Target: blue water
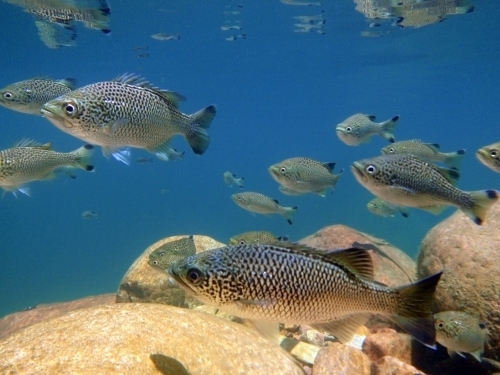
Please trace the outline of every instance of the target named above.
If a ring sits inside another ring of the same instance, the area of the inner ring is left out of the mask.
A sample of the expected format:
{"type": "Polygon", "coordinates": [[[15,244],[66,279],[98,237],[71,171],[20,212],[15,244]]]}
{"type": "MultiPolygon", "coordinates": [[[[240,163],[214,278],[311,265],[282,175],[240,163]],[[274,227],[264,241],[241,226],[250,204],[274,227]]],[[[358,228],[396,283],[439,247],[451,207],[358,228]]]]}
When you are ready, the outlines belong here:
{"type": "MultiPolygon", "coordinates": [[[[408,219],[375,217],[364,207],[372,197],[353,177],[348,166],[355,160],[378,155],[387,142],[379,137],[356,148],[343,144],[334,133],[335,125],[356,112],[374,114],[381,121],[398,114],[402,116],[396,129],[396,140],[417,138],[440,144],[444,152],[467,148],[459,187],[465,190],[500,188],[500,176],[478,163],[473,153],[480,147],[500,140],[499,16],[500,8],[495,1],[477,1],[474,13],[452,16],[443,22],[419,28],[400,29],[385,23],[381,28],[391,33],[374,39],[360,36],[369,23],[350,0],[325,1],[323,7],[297,7],[274,1],[111,1],[111,35],[78,26],[77,46],[50,50],[39,40],[32,16],[15,6],[0,2],[2,24],[0,86],[39,75],[77,78],[80,86],[113,78],[125,72],[140,74],[157,86],[179,92],[188,98],[181,108],[184,113],[192,113],[214,102],[218,112],[209,131],[212,140],[207,153],[196,157],[181,136],[174,139],[173,146],[186,152],[184,162],[164,163],[155,158],[153,163],[127,165],[94,152],[95,173],[78,172],[75,181],[63,175],[52,181],[31,183],[32,197],[7,194],[0,201],[0,316],[33,305],[115,291],[128,266],[152,243],[167,236],[183,234],[203,234],[225,243],[231,235],[250,230],[265,230],[297,240],[328,225],[343,224],[387,240],[414,257],[427,231],[456,210],[450,207],[439,216],[413,209],[408,219]],[[282,195],[267,171],[269,165],[294,156],[305,156],[321,161],[337,163],[336,170],[345,169],[333,195],[292,197],[282,195]],[[229,197],[239,189],[226,187],[221,176],[227,169],[245,178],[245,190],[262,192],[288,206],[299,205],[293,225],[288,225],[281,216],[254,216],[235,205],[229,197]],[[322,8],[326,16],[325,34],[293,32],[294,16],[318,14],[322,8]],[[160,42],[149,36],[160,32],[182,35],[180,41],[160,42]],[[226,20],[242,20],[243,31],[220,31],[226,20]],[[100,220],[84,220],[80,214],[86,210],[100,212],[100,220]],[[134,47],[148,45],[149,58],[138,57],[134,47]],[[245,32],[248,39],[228,42],[226,36],[245,32]],[[224,10],[240,10],[239,16],[223,16],[224,10]]],[[[84,143],[62,132],[44,119],[0,108],[0,149],[8,148],[23,136],[45,143],[51,141],[56,151],[72,151],[84,143]]],[[[141,150],[133,150],[133,159],[149,155],[141,150]]]]}

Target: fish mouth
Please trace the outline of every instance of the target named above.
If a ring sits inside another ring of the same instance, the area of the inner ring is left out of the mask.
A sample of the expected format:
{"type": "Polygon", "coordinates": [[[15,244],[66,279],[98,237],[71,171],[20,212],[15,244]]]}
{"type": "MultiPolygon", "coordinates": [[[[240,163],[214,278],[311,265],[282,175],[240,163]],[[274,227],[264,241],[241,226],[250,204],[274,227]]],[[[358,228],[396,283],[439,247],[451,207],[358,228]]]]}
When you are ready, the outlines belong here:
{"type": "Polygon", "coordinates": [[[55,113],[44,107],[45,108],[41,108],[40,112],[43,117],[44,117],[57,127],[60,128],[72,128],[73,124],[63,117],[55,113]]]}
{"type": "Polygon", "coordinates": [[[367,181],[367,179],[365,176],[363,172],[364,170],[364,168],[362,163],[357,161],[352,164],[350,168],[355,177],[358,181],[367,181]]]}
{"type": "Polygon", "coordinates": [[[487,158],[488,154],[488,151],[480,149],[476,153],[476,157],[480,158],[481,157],[487,158]]]}
{"type": "Polygon", "coordinates": [[[167,272],[173,281],[179,286],[186,292],[192,295],[197,295],[198,293],[187,284],[185,283],[181,277],[180,277],[175,263],[168,268],[167,272]]]}

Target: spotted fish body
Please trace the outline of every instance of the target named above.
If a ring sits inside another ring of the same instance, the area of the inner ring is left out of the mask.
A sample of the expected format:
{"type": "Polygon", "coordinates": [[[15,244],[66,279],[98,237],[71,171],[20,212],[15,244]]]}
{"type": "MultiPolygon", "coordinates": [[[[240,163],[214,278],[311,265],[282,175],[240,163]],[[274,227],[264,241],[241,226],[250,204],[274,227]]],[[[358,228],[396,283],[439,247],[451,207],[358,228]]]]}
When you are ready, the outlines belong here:
{"type": "Polygon", "coordinates": [[[40,110],[45,103],[59,96],[67,93],[73,90],[77,81],[72,78],[57,80],[46,77],[38,77],[11,84],[0,90],[0,105],[5,107],[22,113],[40,115],[40,110]]]}
{"type": "Polygon", "coordinates": [[[172,265],[169,270],[170,275],[190,294],[202,302],[213,305],[229,313],[255,322],[257,328],[260,322],[282,322],[306,324],[330,331],[343,341],[347,341],[359,325],[363,324],[371,313],[380,313],[393,319],[403,328],[427,345],[434,346],[434,327],[430,308],[440,273],[412,284],[396,288],[386,287],[373,281],[373,266],[370,255],[366,250],[353,248],[335,251],[321,251],[294,244],[267,245],[255,244],[219,248],[188,257],[172,265]]]}
{"type": "Polygon", "coordinates": [[[485,343],[487,335],[487,331],[485,323],[480,321],[477,317],[472,316],[464,312],[456,311],[445,311],[434,314],[434,320],[436,332],[436,341],[447,348],[450,355],[457,353],[463,356],[463,353],[469,353],[475,357],[481,363],[485,343]]]}
{"type": "Polygon", "coordinates": [[[485,219],[487,210],[499,199],[499,192],[495,190],[487,190],[470,192],[462,191],[454,186],[454,181],[459,177],[457,170],[440,168],[409,155],[397,154],[393,155],[384,155],[374,158],[361,160],[353,163],[351,169],[358,182],[372,193],[382,199],[396,205],[421,208],[436,214],[442,211],[445,206],[452,205],[460,209],[477,224],[481,225],[485,219]]]}
{"type": "Polygon", "coordinates": [[[297,206],[289,207],[280,206],[278,201],[256,192],[246,192],[242,193],[234,194],[231,197],[236,204],[242,208],[251,212],[263,214],[280,214],[286,219],[289,224],[292,224],[292,219],[298,207],[297,206]]]}
{"type": "Polygon", "coordinates": [[[17,190],[29,196],[29,190],[24,185],[29,182],[53,178],[55,169],[67,167],[72,168],[78,168],[93,172],[94,167],[89,164],[93,146],[91,145],[86,145],[72,152],[64,153],[53,151],[46,145],[41,145],[35,142],[27,140],[22,142],[15,147],[0,151],[0,187],[7,191],[12,191],[15,196],[17,190]]]}
{"type": "Polygon", "coordinates": [[[498,142],[493,144],[485,146],[479,149],[475,154],[478,160],[484,165],[494,171],[500,173],[500,142],[498,142]]]}
{"type": "Polygon", "coordinates": [[[458,168],[461,161],[465,154],[464,148],[455,152],[444,153],[439,151],[439,145],[426,143],[416,139],[411,140],[396,142],[393,144],[383,147],[380,151],[384,154],[407,154],[431,163],[436,162],[442,162],[451,168],[458,168]]]}
{"type": "Polygon", "coordinates": [[[346,144],[352,146],[356,146],[360,144],[369,142],[373,135],[378,134],[393,144],[395,140],[393,132],[399,118],[399,116],[394,117],[381,123],[375,123],[376,116],[358,113],[358,114],[353,115],[346,119],[336,127],[336,133],[340,140],[341,140],[346,144]]]}
{"type": "Polygon", "coordinates": [[[208,147],[210,140],[207,131],[216,112],[214,106],[209,106],[191,115],[186,115],[180,112],[177,107],[184,98],[176,93],[158,89],[139,77],[132,75],[123,75],[115,80],[95,83],[71,92],[45,104],[41,111],[43,116],[62,131],[90,143],[101,146],[105,155],[113,155],[116,159],[128,163],[128,154],[119,150],[129,147],[141,148],[155,154],[162,160],[168,160],[169,144],[171,138],[178,134],[183,136],[196,154],[203,154],[208,147]]]}
{"type": "Polygon", "coordinates": [[[295,158],[290,158],[269,167],[268,170],[273,179],[289,190],[299,193],[314,193],[324,197],[326,194],[326,190],[330,187],[334,189],[340,174],[334,175],[332,172],[336,163],[321,163],[311,159],[303,157],[297,157],[295,158]]]}
{"type": "Polygon", "coordinates": [[[234,236],[229,239],[229,245],[255,244],[256,243],[265,244],[269,244],[277,242],[282,240],[282,237],[276,237],[271,233],[267,231],[248,231],[250,232],[245,232],[234,236]]]}
{"type": "Polygon", "coordinates": [[[164,244],[152,252],[149,256],[148,264],[162,271],[166,271],[170,266],[173,263],[187,256],[196,254],[196,246],[192,235],[187,237],[172,241],[164,244]]]}

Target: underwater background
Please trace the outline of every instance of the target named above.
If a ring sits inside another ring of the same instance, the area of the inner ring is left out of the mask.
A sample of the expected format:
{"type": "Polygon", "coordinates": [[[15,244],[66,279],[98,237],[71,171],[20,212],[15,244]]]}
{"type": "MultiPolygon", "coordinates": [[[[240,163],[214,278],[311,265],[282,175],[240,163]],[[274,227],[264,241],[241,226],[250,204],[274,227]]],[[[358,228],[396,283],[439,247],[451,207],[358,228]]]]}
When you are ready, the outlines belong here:
{"type": "MultiPolygon", "coordinates": [[[[31,197],[6,193],[0,201],[0,316],[42,303],[55,302],[115,291],[129,266],[151,243],[170,235],[203,234],[225,243],[233,234],[253,230],[268,230],[296,241],[328,225],[343,224],[391,242],[413,257],[427,231],[455,211],[451,206],[438,216],[412,208],[410,218],[375,216],[365,208],[372,195],[356,182],[348,167],[356,160],[379,155],[387,141],[375,135],[370,143],[351,148],[340,141],[335,134],[335,125],[357,112],[376,115],[379,122],[400,114],[395,136],[397,141],[417,138],[441,145],[441,151],[467,150],[458,187],[464,190],[500,189],[500,176],[479,163],[473,153],[480,147],[500,140],[500,30],[497,25],[500,9],[496,1],[475,1],[473,13],[449,16],[442,22],[417,28],[396,26],[392,17],[374,28],[351,0],[326,1],[320,6],[293,6],[277,1],[111,1],[110,35],[78,25],[76,46],[49,49],[40,39],[32,16],[15,5],[0,2],[2,67],[0,71],[0,86],[38,76],[75,77],[79,86],[112,79],[125,72],[139,74],[156,86],[178,92],[187,98],[180,108],[187,115],[214,103],[218,112],[209,130],[211,144],[204,156],[195,155],[181,136],[173,139],[172,146],[185,153],[183,161],[164,162],[140,149],[132,149],[131,166],[104,157],[97,147],[93,159],[95,173],[76,172],[76,180],[62,174],[52,181],[30,183],[31,197]],[[297,155],[336,164],[335,173],[345,168],[332,195],[284,196],[266,169],[272,164],[297,155]],[[278,199],[281,205],[299,207],[291,226],[280,216],[253,215],[236,206],[229,197],[241,189],[226,186],[221,175],[227,170],[245,178],[243,191],[256,191],[278,199]],[[324,32],[294,32],[295,16],[319,14],[324,11],[324,32]],[[160,32],[181,36],[179,40],[160,41],[150,37],[160,32]],[[99,213],[99,220],[84,220],[82,213],[88,210],[99,213]],[[241,24],[243,30],[220,30],[223,25],[241,24]],[[135,163],[136,158],[152,156],[153,162],[135,163]],[[226,40],[232,35],[246,34],[246,39],[226,40]]],[[[54,151],[70,152],[84,143],[62,132],[45,119],[1,108],[0,113],[0,149],[7,149],[24,137],[53,144],[54,151]]]]}

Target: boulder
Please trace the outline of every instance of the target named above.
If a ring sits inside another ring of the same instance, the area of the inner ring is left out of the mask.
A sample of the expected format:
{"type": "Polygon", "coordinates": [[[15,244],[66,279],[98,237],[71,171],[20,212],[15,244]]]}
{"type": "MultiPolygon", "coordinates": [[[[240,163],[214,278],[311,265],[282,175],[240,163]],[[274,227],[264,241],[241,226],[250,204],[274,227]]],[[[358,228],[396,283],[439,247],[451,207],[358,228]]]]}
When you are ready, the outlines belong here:
{"type": "Polygon", "coordinates": [[[316,357],[312,371],[312,375],[335,375],[339,374],[350,375],[370,375],[371,360],[362,352],[352,347],[335,342],[327,347],[321,349],[316,357]]]}
{"type": "Polygon", "coordinates": [[[435,292],[435,312],[451,310],[463,311],[473,315],[479,315],[480,319],[485,321],[489,332],[484,355],[491,358],[500,358],[500,352],[500,283],[500,259],[499,255],[500,243],[500,201],[489,210],[486,220],[482,226],[476,225],[459,210],[430,230],[421,243],[418,259],[418,273],[421,278],[445,270],[435,292]]]}
{"type": "Polygon", "coordinates": [[[389,356],[384,356],[372,364],[372,368],[371,375],[425,375],[424,373],[413,366],[401,361],[397,358],[389,356]]]}
{"type": "Polygon", "coordinates": [[[101,306],[73,311],[63,316],[22,329],[0,341],[0,373],[41,374],[97,374],[156,375],[160,374],[149,356],[157,353],[161,357],[173,359],[191,374],[234,374],[303,374],[302,370],[286,352],[254,331],[242,325],[229,322],[207,314],[160,304],[127,303],[101,306]]]}
{"type": "MultiPolygon", "coordinates": [[[[167,274],[149,265],[148,262],[150,253],[169,242],[180,239],[187,236],[172,236],[163,239],[151,245],[139,256],[126,273],[119,285],[116,302],[142,302],[159,303],[182,307],[193,307],[201,304],[191,297],[186,297],[185,292],[177,285],[171,282],[167,274]]],[[[207,236],[193,235],[197,253],[207,250],[224,246],[225,245],[207,236]]]]}
{"type": "Polygon", "coordinates": [[[384,329],[374,334],[367,336],[363,343],[363,351],[373,362],[385,356],[389,356],[397,358],[402,361],[408,363],[412,363],[412,339],[409,335],[397,332],[391,329],[384,329]]]}

